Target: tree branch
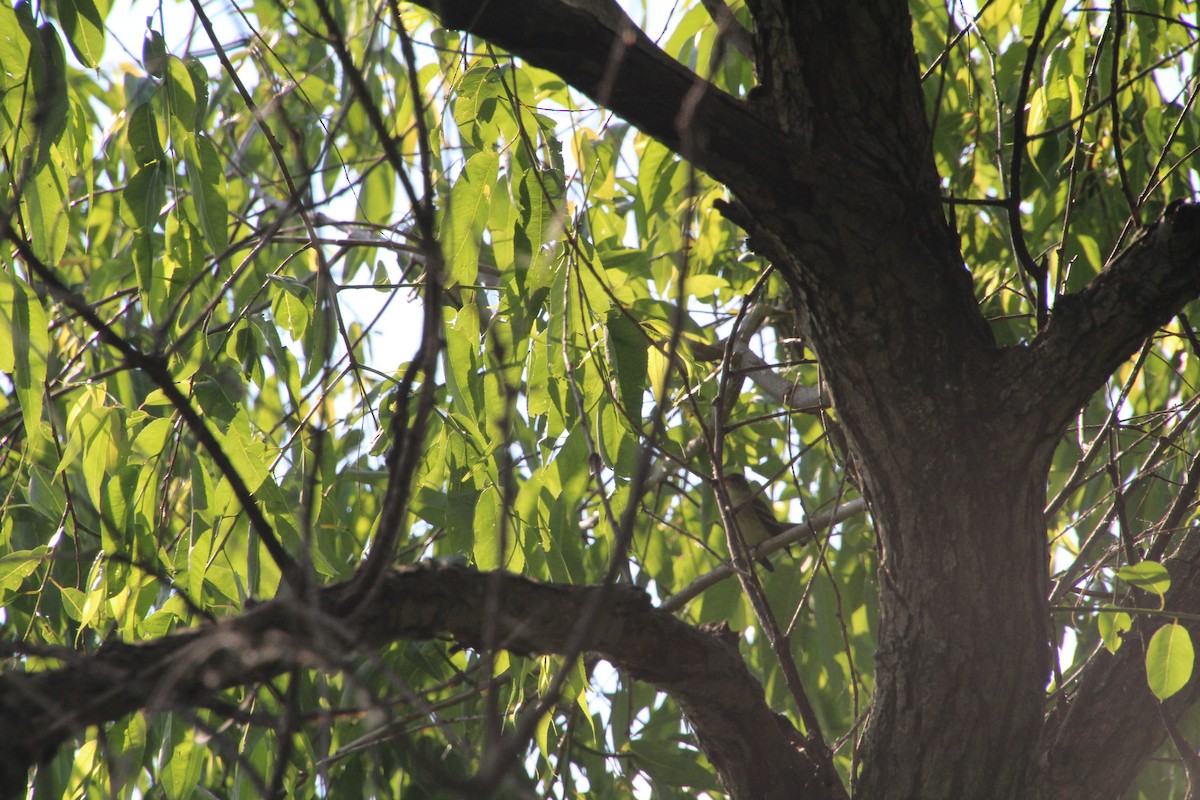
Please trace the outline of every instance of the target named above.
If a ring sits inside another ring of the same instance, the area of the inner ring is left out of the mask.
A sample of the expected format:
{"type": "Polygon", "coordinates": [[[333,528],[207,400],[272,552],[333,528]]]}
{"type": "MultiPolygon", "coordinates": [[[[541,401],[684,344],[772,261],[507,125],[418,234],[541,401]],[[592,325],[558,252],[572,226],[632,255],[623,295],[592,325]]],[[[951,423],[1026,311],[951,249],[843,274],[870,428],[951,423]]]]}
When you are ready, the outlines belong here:
{"type": "Polygon", "coordinates": [[[844,164],[855,164],[877,180],[926,192],[936,191],[937,175],[931,152],[928,120],[911,33],[912,21],[907,0],[810,0],[801,4],[790,0],[747,0],[755,22],[757,69],[762,90],[780,127],[815,154],[823,150],[849,154],[844,164]]]}
{"type": "MultiPolygon", "coordinates": [[[[497,45],[535,65],[556,73],[566,82],[670,148],[739,194],[745,191],[760,192],[768,182],[762,177],[778,174],[781,154],[794,151],[788,140],[759,116],[750,104],[716,88],[659,49],[612,0],[417,0],[417,4],[435,12],[446,27],[465,31],[497,45]],[[695,142],[693,147],[685,147],[685,141],[695,142]]],[[[816,181],[821,171],[815,164],[806,175],[795,175],[801,182],[816,181]]],[[[779,203],[794,202],[796,198],[778,197],[779,203]]]]}
{"type": "MultiPolygon", "coordinates": [[[[863,498],[856,498],[825,512],[814,516],[805,522],[794,525],[785,531],[747,552],[747,559],[752,560],[787,548],[794,543],[812,539],[836,525],[868,510],[863,498]]],[[[670,611],[680,610],[706,590],[735,574],[735,570],[731,562],[725,562],[697,578],[674,594],[663,599],[659,609],[670,611]]]]}
{"type": "Polygon", "coordinates": [[[725,37],[726,41],[748,59],[754,59],[753,36],[750,31],[740,24],[732,12],[723,0],[701,0],[702,5],[719,28],[719,36],[725,37]]]}
{"type": "Polygon", "coordinates": [[[1023,385],[1031,388],[1035,404],[1052,424],[1060,427],[1099,389],[1120,364],[1137,351],[1147,337],[1177,314],[1188,301],[1200,295],[1200,206],[1178,203],[1169,208],[1162,221],[1134,244],[1078,294],[1059,296],[1050,323],[1029,350],[1031,373],[1023,385]]]}
{"type": "MultiPolygon", "coordinates": [[[[61,668],[39,673],[0,675],[0,797],[22,792],[29,767],[50,757],[74,732],[142,711],[195,706],[224,689],[265,681],[293,667],[338,669],[356,648],[376,648],[397,640],[425,640],[449,635],[467,647],[481,647],[488,639],[516,653],[559,653],[577,632],[575,621],[601,587],[577,587],[539,582],[503,573],[482,573],[463,567],[427,562],[385,573],[374,602],[354,612],[352,583],[323,588],[318,595],[316,608],[289,600],[270,601],[220,623],[141,644],[112,643],[90,656],[73,657],[61,668]],[[489,595],[499,603],[491,620],[483,614],[489,595]]],[[[699,743],[733,796],[772,798],[831,798],[845,795],[841,787],[820,786],[815,763],[797,745],[802,739],[790,722],[767,707],[761,683],[746,669],[729,629],[695,628],[652,606],[644,592],[628,587],[609,588],[605,613],[591,631],[585,648],[608,660],[634,678],[649,682],[670,695],[687,716],[699,743]]]]}

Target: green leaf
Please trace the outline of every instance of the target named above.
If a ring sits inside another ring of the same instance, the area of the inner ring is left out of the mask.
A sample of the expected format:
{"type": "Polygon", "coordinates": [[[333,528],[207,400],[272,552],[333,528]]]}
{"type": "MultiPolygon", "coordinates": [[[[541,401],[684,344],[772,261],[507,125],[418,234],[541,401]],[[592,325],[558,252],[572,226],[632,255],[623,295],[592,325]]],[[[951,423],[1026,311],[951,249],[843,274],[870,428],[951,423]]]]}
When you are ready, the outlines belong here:
{"type": "Polygon", "coordinates": [[[170,420],[166,418],[153,418],[147,422],[134,439],[133,450],[135,455],[147,460],[158,456],[163,453],[173,432],[174,428],[170,420]]]}
{"type": "Polygon", "coordinates": [[[503,88],[501,82],[502,69],[497,66],[476,66],[466,71],[455,87],[455,99],[453,113],[455,121],[477,148],[483,148],[489,139],[495,136],[495,127],[484,123],[490,122],[495,111],[496,101],[503,88]]]}
{"type": "Polygon", "coordinates": [[[385,224],[394,208],[396,179],[394,171],[387,162],[382,162],[373,168],[364,180],[360,197],[358,216],[363,221],[374,224],[385,224]]]}
{"type": "Polygon", "coordinates": [[[502,503],[499,491],[494,486],[483,489],[475,506],[473,554],[475,563],[478,569],[483,570],[497,569],[505,566],[506,556],[514,550],[510,547],[505,547],[502,555],[501,550],[503,543],[501,536],[502,503]]]}
{"type": "Polygon", "coordinates": [[[103,553],[99,553],[94,559],[87,578],[86,586],[91,587],[85,595],[78,619],[81,628],[91,626],[97,622],[97,616],[101,612],[103,602],[106,598],[105,584],[103,579],[105,563],[103,553]]]}
{"type": "Polygon", "coordinates": [[[200,778],[207,751],[193,742],[193,737],[189,736],[167,752],[166,762],[160,772],[162,787],[168,800],[188,800],[194,793],[200,778]]]}
{"type": "Polygon", "coordinates": [[[152,104],[144,103],[133,108],[129,115],[125,136],[127,142],[139,167],[164,159],[165,155],[162,145],[158,125],[152,104]]]}
{"type": "Polygon", "coordinates": [[[186,137],[184,144],[185,159],[188,176],[192,184],[192,198],[195,205],[200,228],[214,255],[223,254],[228,245],[228,210],[226,198],[226,188],[221,159],[212,143],[202,133],[186,137]]]}
{"type": "Polygon", "coordinates": [[[60,262],[66,250],[69,232],[69,203],[67,197],[67,177],[55,159],[50,159],[36,174],[33,180],[27,183],[21,203],[29,231],[30,243],[36,256],[46,264],[53,267],[60,262]]]}
{"type": "Polygon", "coordinates": [[[1123,580],[1132,585],[1149,592],[1162,596],[1169,590],[1171,584],[1170,575],[1164,566],[1156,562],[1144,561],[1137,564],[1123,567],[1117,570],[1116,575],[1123,580]]]}
{"type": "Polygon", "coordinates": [[[57,525],[61,522],[63,514],[66,508],[66,499],[64,491],[56,480],[43,469],[35,467],[30,470],[30,476],[28,494],[30,505],[47,520],[57,525]]]}
{"type": "Polygon", "coordinates": [[[209,101],[208,74],[202,62],[196,56],[190,56],[184,61],[193,83],[192,95],[195,101],[195,120],[194,125],[198,128],[207,113],[209,101]]]}
{"type": "MultiPolygon", "coordinates": [[[[0,4],[0,72],[18,78],[24,75],[30,63],[30,55],[31,43],[22,27],[16,11],[9,4],[0,4]]],[[[6,106],[12,100],[20,100],[5,92],[2,96],[6,106]]],[[[0,132],[7,132],[2,127],[0,132]]],[[[1,142],[4,136],[0,136],[1,142]]]]}
{"type": "MultiPolygon", "coordinates": [[[[147,742],[147,729],[145,717],[141,712],[133,714],[114,724],[112,731],[116,735],[113,740],[119,743],[117,750],[126,764],[140,765],[147,742]]],[[[127,780],[132,780],[132,776],[127,774],[127,780]]]]}
{"type": "Polygon", "coordinates": [[[162,35],[159,31],[151,29],[144,34],[142,56],[142,63],[147,73],[157,78],[162,78],[165,72],[168,56],[165,41],[162,35]]]}
{"type": "Polygon", "coordinates": [[[535,275],[546,261],[541,256],[541,247],[556,235],[555,208],[560,198],[556,191],[557,183],[548,172],[540,173],[532,169],[522,174],[516,199],[521,209],[520,218],[514,234],[514,246],[520,262],[528,263],[531,284],[527,290],[532,296],[539,287],[550,285],[549,273],[535,275]]]}
{"type": "Polygon", "coordinates": [[[159,86],[158,82],[151,78],[130,73],[125,73],[123,80],[123,87],[127,109],[132,109],[151,100],[157,94],[159,86]]]}
{"type": "Polygon", "coordinates": [[[549,736],[554,718],[554,714],[546,713],[541,716],[536,724],[534,739],[542,756],[548,758],[552,753],[549,736]]]}
{"type": "Polygon", "coordinates": [[[72,587],[61,587],[60,590],[64,609],[69,617],[78,623],[83,617],[86,600],[86,596],[82,591],[72,587]]]}
{"type": "Polygon", "coordinates": [[[684,293],[701,299],[712,298],[718,291],[728,288],[728,282],[719,276],[704,274],[689,274],[685,282],[684,293]]]}
{"type": "Polygon", "coordinates": [[[189,132],[195,131],[197,102],[195,85],[192,74],[182,60],[172,55],[167,58],[165,78],[165,95],[168,111],[189,132]]]}
{"type": "Polygon", "coordinates": [[[208,563],[211,553],[213,532],[209,530],[196,533],[188,551],[188,562],[185,588],[189,596],[198,600],[203,597],[204,583],[208,563]]]}
{"type": "Polygon", "coordinates": [[[1115,610],[1101,609],[1097,616],[1098,629],[1105,647],[1114,654],[1122,644],[1121,634],[1131,629],[1132,621],[1128,613],[1115,610]]]}
{"type": "Polygon", "coordinates": [[[94,69],[99,65],[105,49],[105,20],[109,11],[109,0],[58,0],[59,20],[77,59],[87,68],[94,69]]]}
{"type": "Polygon", "coordinates": [[[268,476],[271,459],[267,446],[253,438],[248,417],[244,410],[240,410],[231,422],[228,428],[220,437],[222,447],[249,490],[253,492],[260,488],[268,476]]]}
{"type": "Polygon", "coordinates": [[[1158,699],[1164,700],[1175,694],[1187,684],[1192,674],[1194,663],[1194,649],[1188,630],[1178,623],[1171,623],[1161,627],[1153,636],[1147,649],[1145,661],[1149,687],[1158,699]]]}
{"type": "Polygon", "coordinates": [[[33,549],[16,551],[0,556],[0,592],[17,590],[27,576],[33,573],[42,562],[46,559],[50,549],[45,546],[39,546],[33,549]]]}
{"type": "Polygon", "coordinates": [[[476,279],[478,264],[478,237],[488,217],[488,209],[495,186],[499,163],[498,158],[494,153],[488,151],[475,154],[468,161],[452,190],[447,214],[449,235],[447,245],[448,270],[447,285],[453,287],[473,284],[476,279]]]}
{"type": "Polygon", "coordinates": [[[93,388],[80,393],[78,402],[68,417],[69,447],[60,466],[60,471],[69,465],[81,467],[89,497],[96,508],[101,508],[105,485],[110,479],[109,461],[114,453],[113,427],[109,422],[113,411],[103,405],[103,398],[93,388]]]}
{"type": "Polygon", "coordinates": [[[475,391],[478,387],[472,379],[478,372],[478,353],[480,338],[480,324],[478,308],[475,304],[467,304],[455,313],[449,307],[443,311],[447,321],[445,328],[446,345],[444,355],[447,385],[454,409],[474,419],[481,417],[481,403],[475,391]]]}
{"type": "Polygon", "coordinates": [[[136,228],[149,230],[154,228],[164,207],[166,195],[163,170],[157,161],[141,167],[127,183],[122,193],[122,217],[127,223],[136,228]]]}
{"type": "Polygon", "coordinates": [[[34,65],[34,83],[36,105],[33,120],[36,124],[38,150],[34,168],[43,167],[49,161],[52,146],[58,143],[66,130],[70,104],[68,96],[65,55],[56,28],[45,22],[37,28],[41,45],[41,63],[34,65]]]}
{"type": "Polygon", "coordinates": [[[272,311],[275,319],[288,333],[292,338],[298,340],[303,337],[311,318],[311,293],[307,286],[297,281],[276,276],[271,276],[269,290],[272,297],[272,311]]]}
{"type": "Polygon", "coordinates": [[[35,442],[40,438],[48,360],[50,353],[49,325],[45,311],[37,295],[30,286],[11,273],[0,270],[0,370],[12,374],[27,437],[35,442]]]}
{"type": "Polygon", "coordinates": [[[635,420],[641,420],[643,396],[648,384],[648,340],[636,324],[620,311],[613,308],[607,315],[606,353],[614,374],[620,400],[627,414],[635,420]]]}

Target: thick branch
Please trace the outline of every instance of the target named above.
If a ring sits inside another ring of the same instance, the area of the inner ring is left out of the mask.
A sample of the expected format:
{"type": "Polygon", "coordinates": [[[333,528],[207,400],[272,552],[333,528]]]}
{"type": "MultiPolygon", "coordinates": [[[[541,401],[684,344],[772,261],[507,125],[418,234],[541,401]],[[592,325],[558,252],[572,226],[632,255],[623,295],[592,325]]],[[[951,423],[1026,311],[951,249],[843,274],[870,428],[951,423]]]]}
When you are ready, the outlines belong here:
{"type": "MultiPolygon", "coordinates": [[[[612,0],[417,0],[417,4],[434,11],[446,27],[465,31],[496,44],[532,64],[550,70],[577,89],[686,158],[737,193],[762,191],[767,176],[779,174],[781,155],[793,149],[785,137],[765,123],[749,104],[716,88],[659,49],[612,0]]],[[[794,175],[803,182],[816,177],[815,167],[810,176],[794,175]]],[[[796,199],[779,197],[780,203],[796,199]]]]}
{"type": "Polygon", "coordinates": [[[937,186],[924,99],[916,77],[919,73],[911,35],[912,22],[907,0],[810,0],[801,4],[792,0],[748,0],[755,22],[757,64],[760,83],[781,128],[818,153],[824,150],[850,154],[847,159],[884,182],[933,192],[937,186]]]}
{"type": "Polygon", "coordinates": [[[1180,204],[1173,206],[1157,226],[1134,244],[1078,294],[1058,297],[1050,324],[1031,349],[1031,372],[1021,385],[1031,389],[1037,408],[1052,425],[1063,425],[1146,340],[1200,293],[1200,206],[1180,204]]]}
{"type": "Polygon", "coordinates": [[[357,647],[376,648],[392,641],[450,636],[472,648],[489,639],[519,653],[558,653],[566,646],[584,609],[604,591],[605,614],[588,635],[586,647],[637,679],[647,681],[669,694],[686,714],[702,749],[717,769],[727,790],[735,797],[822,798],[842,796],[842,788],[817,785],[819,770],[795,744],[801,738],[789,721],[766,706],[763,689],[739,656],[734,635],[725,630],[697,629],[652,606],[643,592],[629,588],[574,587],[538,582],[503,573],[480,573],[466,568],[428,563],[387,573],[375,601],[350,618],[347,585],[325,588],[318,597],[319,612],[291,600],[272,601],[217,624],[137,645],[114,643],[52,671],[30,674],[10,672],[0,677],[0,797],[22,792],[30,766],[52,755],[73,732],[139,712],[200,705],[222,689],[264,681],[296,665],[339,669],[357,647]],[[486,621],[484,610],[489,591],[499,595],[498,613],[486,621]]]}

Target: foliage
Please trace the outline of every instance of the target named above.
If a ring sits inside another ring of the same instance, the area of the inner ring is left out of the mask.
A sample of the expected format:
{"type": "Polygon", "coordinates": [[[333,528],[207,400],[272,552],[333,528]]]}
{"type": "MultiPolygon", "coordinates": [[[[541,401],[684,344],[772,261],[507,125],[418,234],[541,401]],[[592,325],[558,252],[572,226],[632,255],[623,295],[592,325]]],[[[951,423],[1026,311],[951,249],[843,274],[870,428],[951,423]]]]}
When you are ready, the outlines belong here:
{"type": "MultiPolygon", "coordinates": [[[[625,577],[664,600],[729,559],[713,476],[750,472],[766,483],[777,514],[798,523],[858,496],[831,410],[791,409],[759,374],[728,359],[742,341],[787,385],[819,387],[822,375],[784,286],[717,209],[725,190],[659,144],[570,91],[559,78],[448,29],[417,8],[349,2],[332,6],[353,70],[338,58],[317,2],[246,4],[234,25],[196,2],[152,16],[141,56],[111,62],[113,26],[126,9],[102,0],[0,6],[0,148],[4,161],[0,263],[0,605],[6,639],[20,644],[7,669],[36,671],[61,662],[52,648],[91,652],[109,638],[140,642],[234,613],[278,590],[281,574],[236,493],[240,481],[288,551],[305,556],[321,584],[349,578],[369,550],[386,495],[389,427],[419,337],[425,265],[443,256],[447,297],[435,311],[445,341],[398,561],[450,557],[560,583],[597,584],[614,557],[625,577]],[[166,387],[182,392],[236,472],[234,478],[216,462],[166,387]],[[187,12],[222,23],[215,37],[205,21],[180,40],[162,19],[187,12]],[[436,249],[421,234],[420,201],[436,209],[436,249]],[[403,161],[390,160],[368,109],[376,109],[403,161]],[[630,503],[637,511],[627,552],[620,532],[630,503]]],[[[595,661],[476,652],[436,641],[401,643],[340,670],[297,670],[268,684],[230,691],[208,708],[135,716],[87,733],[36,772],[37,796],[244,796],[439,796],[442,776],[475,772],[494,732],[507,730],[561,669],[569,675],[561,699],[539,723],[519,780],[545,796],[692,796],[721,789],[669,699],[595,661]]],[[[1006,195],[1015,141],[1025,148],[1021,222],[1030,251],[1058,292],[1079,289],[1173,199],[1196,193],[1195,12],[1178,3],[1128,3],[1123,14],[1068,5],[1050,16],[1027,88],[1020,79],[1041,6],[997,0],[974,16],[913,0],[914,38],[934,131],[932,147],[981,305],[1003,343],[1028,342],[1039,326],[1036,286],[1017,265],[1005,211],[984,201],[1006,195]],[[1025,107],[1027,138],[1017,127],[1013,108],[1025,107]]],[[[1153,535],[1193,525],[1199,341],[1184,313],[1117,374],[1059,446],[1049,483],[1049,520],[1062,661],[1051,701],[1099,646],[1120,646],[1115,604],[1164,592],[1131,568],[1153,535]]],[[[759,577],[846,774],[873,684],[877,564],[870,518],[860,514],[821,529],[759,577]]],[[[725,580],[690,598],[680,613],[691,623],[728,622],[775,709],[794,713],[775,655],[737,581],[725,580]]],[[[698,2],[671,14],[661,47],[727,91],[743,96],[754,84],[750,61],[716,42],[716,27],[698,2]]],[[[1191,666],[1191,640],[1169,620],[1150,645],[1151,679],[1164,698],[1191,666]]],[[[1156,762],[1135,792],[1182,797],[1181,771],[1156,762]]]]}

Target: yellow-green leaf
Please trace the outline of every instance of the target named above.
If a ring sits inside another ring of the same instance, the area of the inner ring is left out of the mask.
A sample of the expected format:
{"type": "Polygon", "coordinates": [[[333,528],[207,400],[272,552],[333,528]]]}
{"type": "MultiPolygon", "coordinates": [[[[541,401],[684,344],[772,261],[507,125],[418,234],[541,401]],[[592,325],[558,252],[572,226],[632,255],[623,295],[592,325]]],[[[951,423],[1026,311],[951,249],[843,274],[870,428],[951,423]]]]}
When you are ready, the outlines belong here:
{"type": "Polygon", "coordinates": [[[270,457],[267,447],[263,443],[252,438],[249,420],[244,411],[240,411],[232,421],[228,429],[221,437],[222,447],[249,490],[254,493],[263,483],[269,475],[270,457]]]}
{"type": "Polygon", "coordinates": [[[75,55],[85,67],[92,69],[98,66],[105,50],[105,19],[109,10],[109,0],[58,0],[59,20],[75,55]]]}
{"type": "Polygon", "coordinates": [[[1120,568],[1116,573],[1118,577],[1130,584],[1146,591],[1162,596],[1169,590],[1171,584],[1170,575],[1164,566],[1158,562],[1144,561],[1136,564],[1120,568]]]}
{"type": "Polygon", "coordinates": [[[67,197],[67,179],[56,159],[51,157],[26,185],[21,204],[28,228],[30,241],[35,255],[47,265],[54,266],[60,262],[66,249],[69,231],[69,203],[67,197]]]}
{"type": "Polygon", "coordinates": [[[47,360],[50,354],[49,327],[45,311],[35,292],[25,282],[8,272],[0,271],[0,370],[12,375],[27,435],[32,441],[40,437],[43,408],[43,394],[47,371],[47,360]]]}
{"type": "Polygon", "coordinates": [[[1133,624],[1130,616],[1127,612],[1102,610],[1097,617],[1098,629],[1105,647],[1114,654],[1122,644],[1122,633],[1129,630],[1133,624]]]}
{"type": "MultiPolygon", "coordinates": [[[[228,210],[226,198],[226,185],[221,159],[212,143],[203,135],[198,134],[185,138],[184,149],[188,176],[192,184],[192,198],[195,205],[199,226],[214,254],[222,254],[228,245],[228,210]]],[[[195,114],[193,104],[191,113],[195,114]]]]}
{"type": "Polygon", "coordinates": [[[27,576],[33,573],[41,562],[46,558],[48,551],[47,546],[39,546],[31,550],[24,550],[12,552],[0,557],[0,591],[16,590],[27,576]]]}
{"type": "Polygon", "coordinates": [[[497,156],[488,150],[476,154],[469,159],[453,188],[447,213],[448,223],[445,227],[450,233],[447,251],[449,266],[448,286],[474,284],[478,267],[478,233],[486,222],[492,193],[495,186],[499,162],[497,156]]]}
{"type": "MultiPolygon", "coordinates": [[[[481,493],[475,508],[473,553],[476,566],[481,570],[490,570],[503,567],[505,559],[501,552],[500,522],[502,511],[500,494],[495,487],[487,487],[481,493]]],[[[506,553],[511,552],[512,548],[505,548],[506,553]]]]}
{"type": "Polygon", "coordinates": [[[1149,687],[1158,699],[1164,700],[1175,694],[1186,685],[1192,674],[1194,662],[1194,651],[1189,632],[1179,623],[1170,623],[1160,628],[1152,638],[1146,652],[1146,670],[1149,687]]]}

